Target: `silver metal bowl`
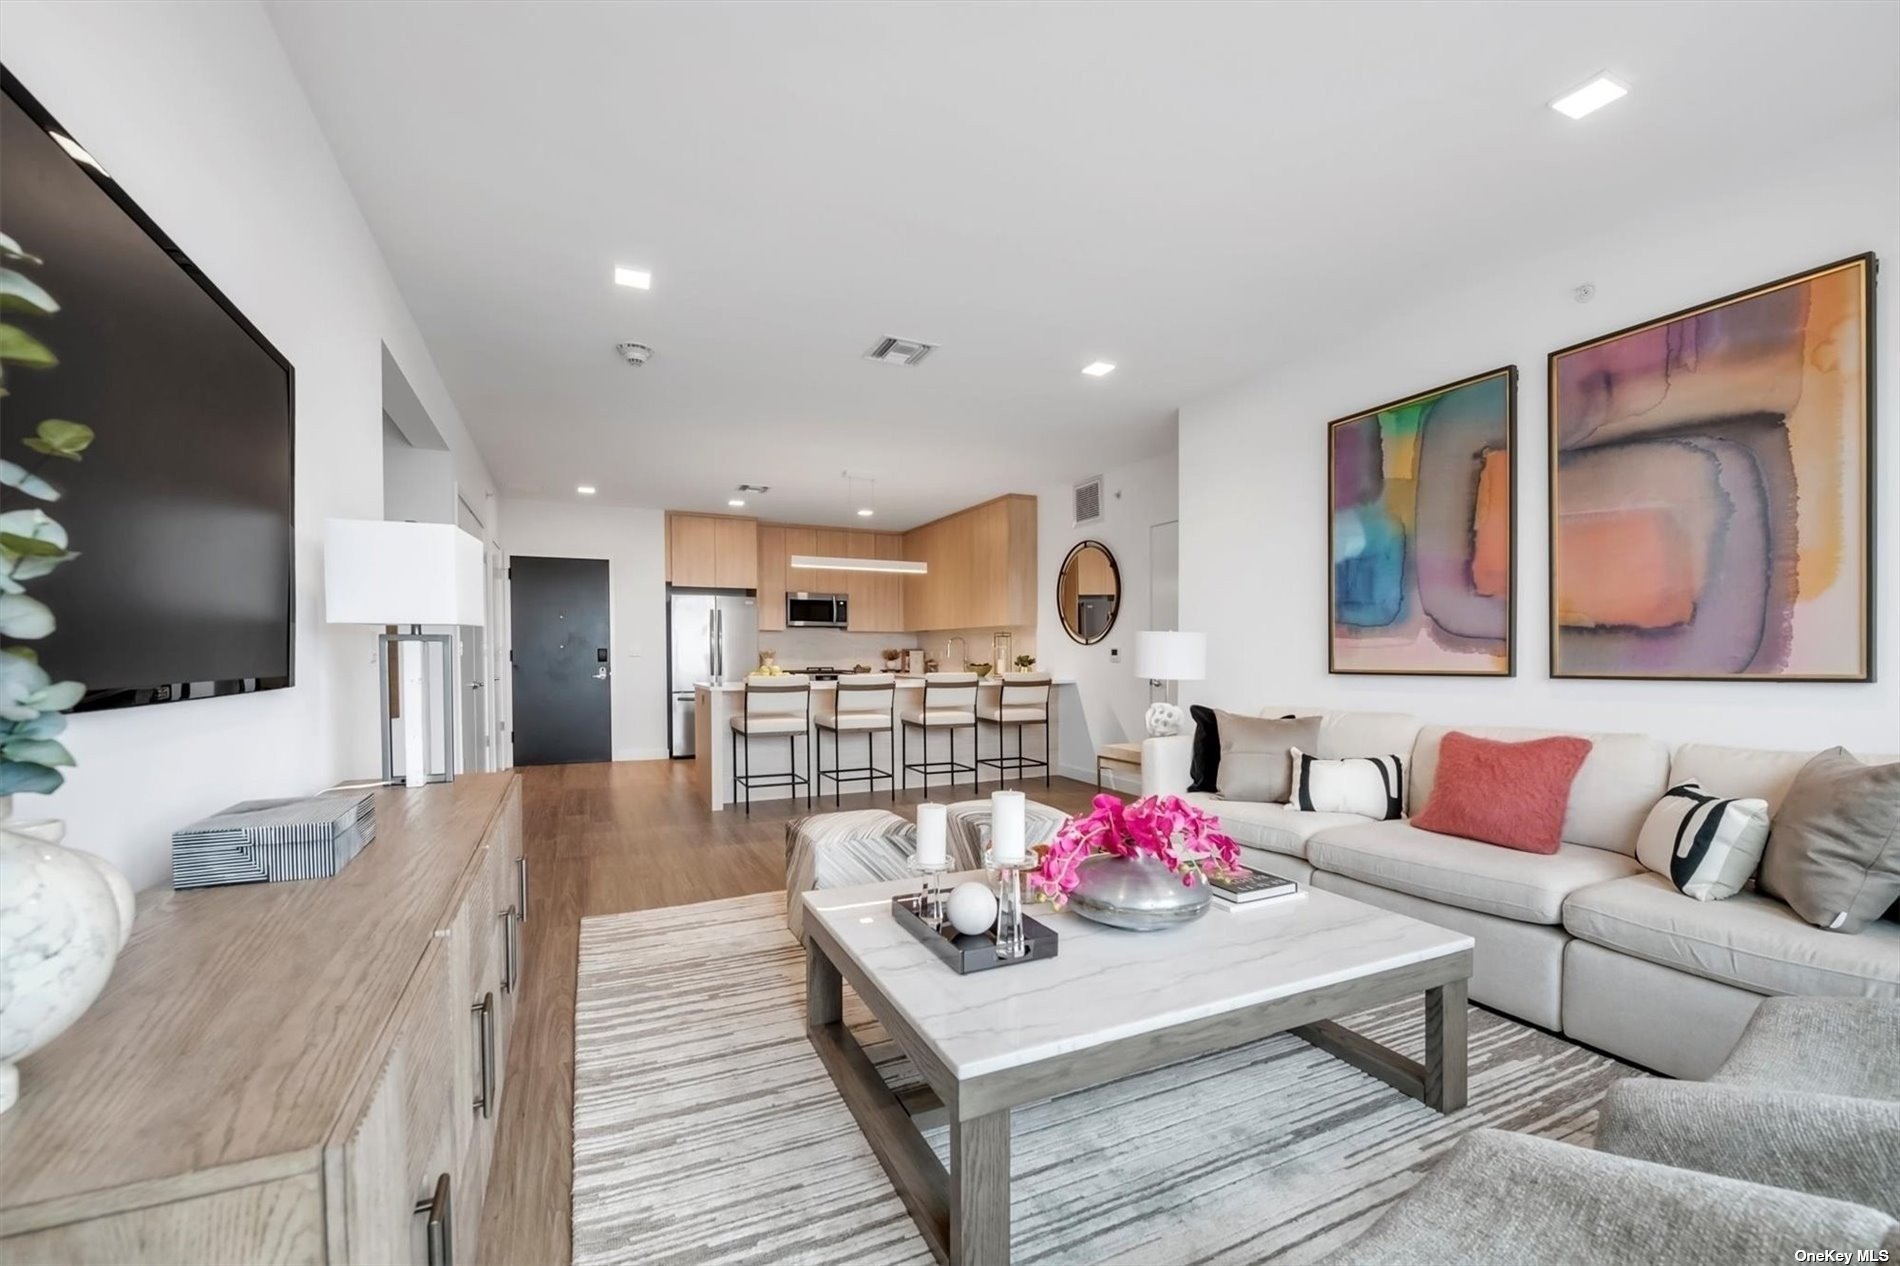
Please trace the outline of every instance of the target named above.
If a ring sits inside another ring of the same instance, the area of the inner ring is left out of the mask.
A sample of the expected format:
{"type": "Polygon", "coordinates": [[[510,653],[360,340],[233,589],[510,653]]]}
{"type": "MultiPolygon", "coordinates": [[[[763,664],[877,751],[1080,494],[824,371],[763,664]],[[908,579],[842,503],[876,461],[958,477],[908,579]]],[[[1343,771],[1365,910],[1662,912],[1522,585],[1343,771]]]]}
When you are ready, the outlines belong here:
{"type": "Polygon", "coordinates": [[[1102,924],[1138,931],[1159,930],[1191,922],[1203,916],[1209,908],[1212,894],[1202,880],[1189,887],[1161,861],[1151,857],[1129,858],[1096,855],[1079,863],[1077,887],[1068,895],[1068,910],[1102,924]]]}

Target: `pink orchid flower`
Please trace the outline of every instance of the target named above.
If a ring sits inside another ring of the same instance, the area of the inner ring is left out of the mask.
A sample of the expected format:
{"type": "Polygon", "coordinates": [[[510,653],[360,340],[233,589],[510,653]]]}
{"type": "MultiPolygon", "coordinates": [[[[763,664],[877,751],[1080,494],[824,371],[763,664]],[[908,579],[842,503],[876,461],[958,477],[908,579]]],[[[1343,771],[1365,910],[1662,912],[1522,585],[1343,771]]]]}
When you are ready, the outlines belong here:
{"type": "Polygon", "coordinates": [[[1218,819],[1175,796],[1152,796],[1127,805],[1114,795],[1097,795],[1090,813],[1070,820],[1062,827],[1039,868],[1028,876],[1031,888],[1061,907],[1079,882],[1079,865],[1090,856],[1103,855],[1125,858],[1154,857],[1181,876],[1184,886],[1192,886],[1208,872],[1223,873],[1239,869],[1239,845],[1218,830],[1218,819]]]}

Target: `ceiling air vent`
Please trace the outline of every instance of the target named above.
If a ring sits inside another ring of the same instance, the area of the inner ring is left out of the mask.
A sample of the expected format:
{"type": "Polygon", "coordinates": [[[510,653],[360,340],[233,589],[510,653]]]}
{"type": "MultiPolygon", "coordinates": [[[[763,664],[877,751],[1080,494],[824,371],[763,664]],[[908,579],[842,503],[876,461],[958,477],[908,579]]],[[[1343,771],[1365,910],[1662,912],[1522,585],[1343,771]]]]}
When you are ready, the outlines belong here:
{"type": "Polygon", "coordinates": [[[1096,476],[1075,485],[1073,492],[1073,506],[1074,526],[1079,527],[1100,522],[1102,518],[1102,476],[1096,476]]]}
{"type": "Polygon", "coordinates": [[[915,340],[892,337],[886,337],[881,339],[864,354],[865,359],[891,364],[915,366],[937,348],[933,345],[915,340]]]}

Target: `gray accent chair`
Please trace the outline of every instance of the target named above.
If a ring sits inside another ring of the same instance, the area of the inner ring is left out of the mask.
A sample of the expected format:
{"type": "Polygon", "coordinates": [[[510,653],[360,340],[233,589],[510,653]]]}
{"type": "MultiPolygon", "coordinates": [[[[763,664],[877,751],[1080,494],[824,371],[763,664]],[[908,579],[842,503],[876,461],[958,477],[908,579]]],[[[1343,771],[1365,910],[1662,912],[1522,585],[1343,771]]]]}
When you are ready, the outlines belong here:
{"type": "Polygon", "coordinates": [[[1557,1261],[1569,1263],[1794,1261],[1797,1249],[1883,1250],[1900,1259],[1900,1002],[1781,996],[1760,1003],[1729,1058],[1708,1083],[1629,1078],[1612,1086],[1601,1104],[1596,1151],[1484,1129],[1468,1135],[1344,1254],[1349,1263],[1467,1263],[1557,1261]]]}

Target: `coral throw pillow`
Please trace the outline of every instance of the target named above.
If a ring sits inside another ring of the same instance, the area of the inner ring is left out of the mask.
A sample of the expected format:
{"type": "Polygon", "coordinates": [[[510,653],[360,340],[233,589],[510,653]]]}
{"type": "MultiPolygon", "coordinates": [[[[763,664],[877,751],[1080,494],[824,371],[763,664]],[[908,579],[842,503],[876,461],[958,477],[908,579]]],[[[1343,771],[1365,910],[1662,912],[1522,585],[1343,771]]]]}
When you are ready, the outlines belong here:
{"type": "Polygon", "coordinates": [[[1514,742],[1488,740],[1453,731],[1442,738],[1433,787],[1425,808],[1413,817],[1412,824],[1420,829],[1469,838],[1528,852],[1550,855],[1558,850],[1572,783],[1593,745],[1588,739],[1566,736],[1514,742]]]}

